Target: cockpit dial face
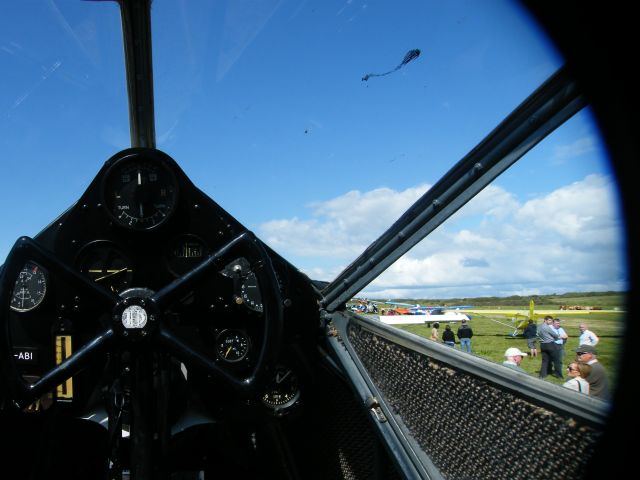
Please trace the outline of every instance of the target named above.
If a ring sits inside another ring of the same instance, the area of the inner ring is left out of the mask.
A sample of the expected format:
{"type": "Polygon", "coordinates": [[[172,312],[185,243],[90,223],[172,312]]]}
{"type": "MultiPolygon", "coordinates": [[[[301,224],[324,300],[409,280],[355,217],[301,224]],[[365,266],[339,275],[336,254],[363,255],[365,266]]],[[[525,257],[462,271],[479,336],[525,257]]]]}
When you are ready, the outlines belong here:
{"type": "Polygon", "coordinates": [[[131,287],[134,273],[131,260],[122,251],[109,241],[98,241],[88,244],[80,253],[77,262],[79,270],[97,283],[116,294],[131,287]]]}
{"type": "Polygon", "coordinates": [[[201,238],[192,234],[183,234],[174,239],[169,246],[166,256],[167,266],[170,272],[176,276],[182,275],[188,272],[205,260],[209,253],[209,249],[201,238]]]}
{"type": "Polygon", "coordinates": [[[260,313],[263,313],[263,307],[262,298],[256,276],[252,271],[242,281],[240,289],[240,297],[245,305],[250,309],[260,313]]]}
{"type": "Polygon", "coordinates": [[[28,261],[18,275],[12,294],[10,305],[11,309],[18,312],[26,312],[35,309],[45,298],[47,287],[46,273],[39,265],[34,262],[28,261]]]}
{"type": "Polygon", "coordinates": [[[251,270],[251,266],[247,259],[240,257],[229,263],[222,272],[222,274],[235,280],[236,282],[236,290],[237,300],[239,304],[243,305],[250,310],[260,313],[263,313],[263,303],[259,285],[255,273],[251,270]]]}
{"type": "Polygon", "coordinates": [[[279,364],[276,369],[274,377],[266,389],[262,396],[262,401],[264,405],[276,411],[280,411],[294,405],[298,400],[300,396],[300,391],[297,376],[293,369],[279,364]]]}
{"type": "Polygon", "coordinates": [[[248,337],[243,331],[235,329],[229,329],[221,332],[216,339],[216,352],[219,358],[224,362],[233,363],[240,362],[246,358],[250,349],[250,342],[248,337]]]}
{"type": "Polygon", "coordinates": [[[110,215],[116,223],[124,227],[136,230],[147,230],[157,227],[168,219],[176,206],[178,189],[175,177],[171,171],[160,161],[135,157],[131,159],[124,159],[116,163],[107,174],[103,187],[103,194],[105,205],[110,215]]]}

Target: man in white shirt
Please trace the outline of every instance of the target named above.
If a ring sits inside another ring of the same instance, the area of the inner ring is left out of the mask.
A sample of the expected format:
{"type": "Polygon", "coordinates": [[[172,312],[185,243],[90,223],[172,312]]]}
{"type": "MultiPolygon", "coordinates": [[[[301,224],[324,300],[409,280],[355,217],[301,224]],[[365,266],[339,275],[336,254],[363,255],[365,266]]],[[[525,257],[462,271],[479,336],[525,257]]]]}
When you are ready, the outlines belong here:
{"type": "Polygon", "coordinates": [[[564,346],[568,340],[568,336],[564,329],[561,327],[559,318],[554,318],[552,323],[553,327],[560,337],[554,341],[557,345],[559,360],[558,364],[554,363],[549,363],[549,369],[548,373],[553,374],[553,367],[561,369],[555,373],[555,377],[562,378],[562,361],[565,355],[564,346]]]}
{"type": "Polygon", "coordinates": [[[599,341],[599,339],[593,332],[589,330],[586,324],[582,323],[579,326],[581,334],[579,338],[579,345],[587,345],[596,346],[599,341]]]}

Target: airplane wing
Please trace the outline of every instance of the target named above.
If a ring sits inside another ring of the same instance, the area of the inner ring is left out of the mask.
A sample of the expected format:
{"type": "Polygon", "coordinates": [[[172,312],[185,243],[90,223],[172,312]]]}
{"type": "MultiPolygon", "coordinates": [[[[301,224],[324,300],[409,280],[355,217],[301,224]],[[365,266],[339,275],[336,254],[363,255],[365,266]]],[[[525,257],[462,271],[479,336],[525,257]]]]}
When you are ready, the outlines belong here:
{"type": "Polygon", "coordinates": [[[378,315],[380,321],[387,324],[399,325],[406,324],[425,324],[430,325],[433,323],[453,323],[472,320],[468,315],[458,312],[448,312],[442,311],[442,312],[430,314],[429,313],[402,315],[378,315]]]}
{"type": "Polygon", "coordinates": [[[399,302],[385,301],[387,302],[381,302],[383,303],[396,306],[403,306],[415,308],[419,308],[422,307],[418,304],[411,304],[399,302]]]}
{"type": "MultiPolygon", "coordinates": [[[[598,314],[626,313],[622,310],[570,310],[546,309],[544,310],[535,310],[533,314],[534,318],[540,318],[549,315],[556,317],[583,315],[598,314]]],[[[530,317],[530,311],[523,309],[479,309],[467,309],[466,312],[478,315],[487,315],[485,316],[497,315],[509,317],[530,317]]]]}

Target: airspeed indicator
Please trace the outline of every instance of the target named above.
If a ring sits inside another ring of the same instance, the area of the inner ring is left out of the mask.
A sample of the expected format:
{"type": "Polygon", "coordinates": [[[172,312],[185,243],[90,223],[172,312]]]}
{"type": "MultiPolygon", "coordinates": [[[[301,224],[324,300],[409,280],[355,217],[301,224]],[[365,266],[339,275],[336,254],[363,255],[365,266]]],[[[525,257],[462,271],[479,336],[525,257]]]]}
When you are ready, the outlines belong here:
{"type": "Polygon", "coordinates": [[[13,290],[10,305],[11,309],[18,312],[26,312],[35,309],[43,300],[46,294],[47,284],[45,272],[40,266],[33,262],[27,262],[18,275],[13,290]]]}

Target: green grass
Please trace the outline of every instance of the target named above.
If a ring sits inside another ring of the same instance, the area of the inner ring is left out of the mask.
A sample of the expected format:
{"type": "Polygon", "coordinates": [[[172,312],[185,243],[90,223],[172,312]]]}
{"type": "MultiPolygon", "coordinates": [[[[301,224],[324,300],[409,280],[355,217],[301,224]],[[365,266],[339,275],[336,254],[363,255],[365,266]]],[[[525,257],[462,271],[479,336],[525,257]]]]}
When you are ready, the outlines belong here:
{"type": "MultiPolygon", "coordinates": [[[[617,379],[617,365],[622,346],[624,322],[625,318],[624,313],[617,314],[592,314],[560,316],[563,327],[569,336],[568,341],[565,345],[565,356],[563,362],[563,369],[575,356],[574,350],[578,345],[579,330],[578,325],[582,322],[586,323],[593,332],[601,338],[597,347],[598,351],[598,359],[607,370],[612,391],[615,387],[617,379]]],[[[529,352],[526,340],[522,337],[512,337],[508,335],[514,330],[495,322],[495,320],[511,325],[511,319],[499,316],[483,316],[474,314],[470,323],[474,333],[472,340],[472,349],[474,354],[497,363],[502,363],[505,350],[510,347],[516,347],[525,352],[529,352]]],[[[522,360],[521,367],[530,374],[537,376],[540,370],[541,358],[540,354],[536,357],[527,357],[522,360]]],[[[429,339],[431,329],[424,325],[399,325],[398,327],[429,339]]],[[[565,382],[548,375],[545,380],[559,385],[565,382]]],[[[501,304],[501,308],[522,308],[522,304],[516,307],[507,307],[501,304]]],[[[452,329],[457,332],[458,324],[452,324],[452,329]]],[[[445,324],[440,324],[440,332],[444,331],[445,324]]],[[[577,302],[571,304],[585,304],[585,302],[577,302]]],[[[546,307],[535,305],[541,309],[546,307]]]]}

